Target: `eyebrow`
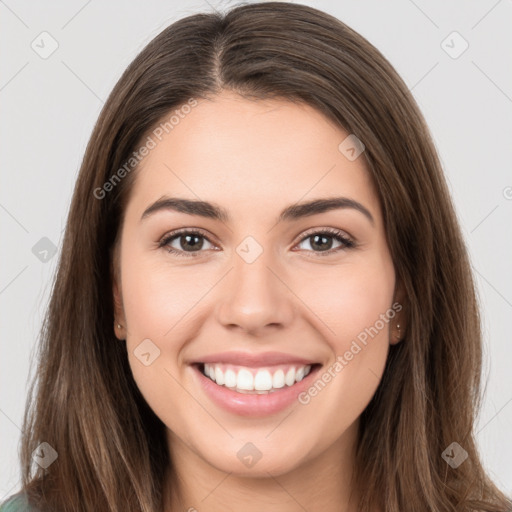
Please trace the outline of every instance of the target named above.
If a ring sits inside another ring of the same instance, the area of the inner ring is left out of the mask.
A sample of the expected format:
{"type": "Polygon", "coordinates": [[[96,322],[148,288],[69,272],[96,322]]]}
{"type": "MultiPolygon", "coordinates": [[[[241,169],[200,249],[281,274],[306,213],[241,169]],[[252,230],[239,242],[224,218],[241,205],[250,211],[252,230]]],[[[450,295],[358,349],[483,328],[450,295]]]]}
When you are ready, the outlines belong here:
{"type": "MultiPolygon", "coordinates": [[[[375,221],[369,210],[360,203],[352,199],[345,197],[334,197],[311,200],[307,202],[293,204],[288,206],[282,211],[276,222],[291,221],[337,209],[353,209],[360,212],[369,220],[372,225],[375,225],[375,221]]],[[[174,211],[221,221],[225,223],[229,223],[231,219],[229,213],[223,208],[213,203],[199,200],[163,196],[148,207],[142,215],[141,221],[146,218],[159,211],[166,210],[174,211]]]]}

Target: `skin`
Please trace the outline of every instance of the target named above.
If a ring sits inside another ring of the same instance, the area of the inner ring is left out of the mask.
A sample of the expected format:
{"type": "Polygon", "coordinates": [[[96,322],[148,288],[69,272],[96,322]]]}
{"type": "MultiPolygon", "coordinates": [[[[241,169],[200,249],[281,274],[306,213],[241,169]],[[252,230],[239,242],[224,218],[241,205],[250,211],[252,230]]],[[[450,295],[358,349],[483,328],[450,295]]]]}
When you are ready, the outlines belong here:
{"type": "Polygon", "coordinates": [[[316,360],[327,368],[349,349],[352,341],[398,301],[403,304],[402,286],[396,286],[394,268],[386,240],[378,197],[362,156],[351,162],[337,147],[349,135],[315,109],[283,100],[251,101],[225,91],[209,100],[202,100],[174,127],[142,161],[126,210],[116,257],[117,273],[113,289],[118,339],[125,339],[133,376],[145,399],[167,428],[168,445],[178,478],[167,475],[166,511],[195,509],[213,512],[230,510],[290,512],[300,510],[330,512],[353,511],[361,490],[351,485],[359,417],[375,393],[383,372],[389,345],[400,340],[395,324],[404,324],[398,313],[307,406],[297,403],[279,413],[259,418],[241,417],[217,407],[201,389],[189,363],[215,351],[244,350],[257,353],[274,350],[316,360]],[[228,223],[172,211],[160,211],[140,221],[144,210],[164,194],[213,202],[225,208],[233,219],[228,223]],[[348,207],[276,224],[277,215],[289,204],[335,195],[348,197],[362,203],[374,217],[374,225],[360,212],[348,207]],[[186,257],[191,251],[179,236],[170,244],[185,253],[185,257],[175,256],[157,245],[164,236],[179,228],[201,228],[206,237],[198,257],[186,257]],[[326,228],[339,229],[358,245],[345,249],[333,238],[327,239],[337,251],[325,257],[304,234],[326,228]],[[246,236],[253,236],[264,252],[250,265],[235,250],[246,236]],[[137,346],[147,337],[160,349],[160,356],[147,367],[133,354],[137,346]],[[240,462],[236,453],[249,441],[261,451],[263,457],[250,469],[240,462]]]}

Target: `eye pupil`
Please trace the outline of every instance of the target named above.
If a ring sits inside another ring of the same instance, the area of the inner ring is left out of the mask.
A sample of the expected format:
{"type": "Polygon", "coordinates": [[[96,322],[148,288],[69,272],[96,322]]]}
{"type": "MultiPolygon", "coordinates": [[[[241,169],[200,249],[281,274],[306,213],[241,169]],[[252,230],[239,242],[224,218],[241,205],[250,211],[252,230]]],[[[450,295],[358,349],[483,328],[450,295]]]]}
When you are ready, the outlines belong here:
{"type": "Polygon", "coordinates": [[[311,244],[312,247],[315,248],[315,246],[321,251],[328,250],[330,249],[332,245],[332,237],[323,235],[324,234],[317,234],[312,236],[313,240],[311,244]],[[322,241],[322,243],[317,242],[320,238],[322,241]],[[331,242],[331,243],[326,242],[326,240],[330,240],[331,242]],[[327,244],[328,247],[322,246],[323,243],[323,245],[327,244]]]}
{"type": "Polygon", "coordinates": [[[199,250],[202,248],[203,242],[203,237],[199,235],[193,234],[185,234],[187,235],[182,235],[180,238],[180,244],[183,248],[187,248],[187,243],[195,252],[195,250],[199,250]],[[196,243],[195,247],[195,245],[188,243],[193,239],[194,239],[196,243]],[[197,240],[200,240],[200,243],[197,245],[197,240]],[[185,239],[186,243],[182,243],[185,239]]]}

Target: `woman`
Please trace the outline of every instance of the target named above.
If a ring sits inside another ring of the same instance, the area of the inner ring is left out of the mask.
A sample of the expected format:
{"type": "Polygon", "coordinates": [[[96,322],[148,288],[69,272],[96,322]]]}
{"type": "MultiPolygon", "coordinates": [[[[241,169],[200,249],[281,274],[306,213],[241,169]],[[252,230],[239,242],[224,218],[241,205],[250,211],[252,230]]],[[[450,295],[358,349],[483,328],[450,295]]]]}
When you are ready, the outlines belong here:
{"type": "Polygon", "coordinates": [[[59,268],[42,337],[39,372],[26,410],[22,448],[23,487],[17,497],[33,510],[189,511],[251,510],[288,511],[507,511],[512,502],[492,484],[479,461],[473,431],[480,395],[481,336],[478,311],[468,257],[436,152],[424,121],[408,89],[385,58],[361,36],[331,16],[304,5],[272,2],[236,7],[226,14],[197,14],[178,21],[159,34],[125,71],[106,103],[88,145],[72,201],[59,268]]]}

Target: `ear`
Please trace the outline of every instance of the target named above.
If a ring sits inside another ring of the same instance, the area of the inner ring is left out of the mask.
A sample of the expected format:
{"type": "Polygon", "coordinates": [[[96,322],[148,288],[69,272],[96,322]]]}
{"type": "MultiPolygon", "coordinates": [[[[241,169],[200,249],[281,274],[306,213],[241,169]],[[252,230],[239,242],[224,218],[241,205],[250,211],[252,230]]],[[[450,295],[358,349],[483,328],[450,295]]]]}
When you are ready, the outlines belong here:
{"type": "Polygon", "coordinates": [[[392,308],[395,312],[395,316],[390,322],[390,345],[397,345],[404,337],[407,325],[407,296],[403,282],[401,279],[397,278],[392,308]]]}
{"type": "Polygon", "coordinates": [[[117,249],[114,249],[111,260],[111,267],[112,289],[113,299],[114,321],[114,330],[116,337],[120,340],[126,339],[126,321],[124,311],[122,296],[122,291],[120,277],[120,269],[117,249]],[[117,327],[119,323],[121,327],[117,327]]]}

